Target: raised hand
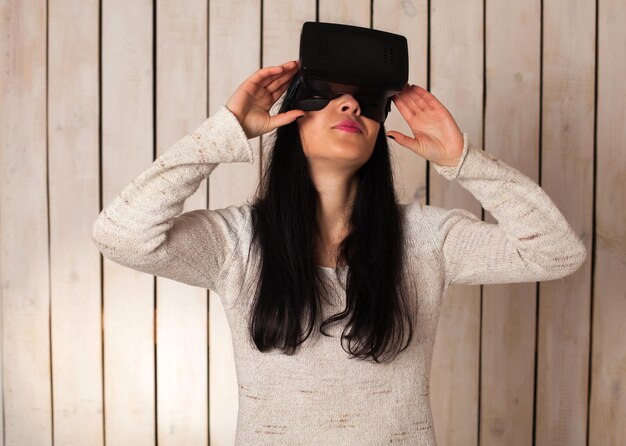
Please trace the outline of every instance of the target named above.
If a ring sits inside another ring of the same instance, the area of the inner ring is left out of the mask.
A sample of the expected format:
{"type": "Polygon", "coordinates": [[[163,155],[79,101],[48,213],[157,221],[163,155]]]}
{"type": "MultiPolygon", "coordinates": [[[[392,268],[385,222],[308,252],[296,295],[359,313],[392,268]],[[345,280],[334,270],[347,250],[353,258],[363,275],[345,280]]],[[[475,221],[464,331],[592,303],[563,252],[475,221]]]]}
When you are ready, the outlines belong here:
{"type": "Polygon", "coordinates": [[[270,108],[274,105],[288,87],[291,80],[297,71],[298,65],[297,61],[290,61],[278,66],[271,66],[260,69],[255,72],[244,81],[233,94],[225,105],[238,119],[249,140],[271,131],[276,128],[290,123],[300,116],[306,114],[301,110],[292,110],[272,116],[269,113],[270,108]]]}
{"type": "Polygon", "coordinates": [[[391,98],[412,131],[414,137],[409,137],[397,131],[386,131],[387,136],[391,136],[400,144],[426,159],[438,165],[456,167],[462,155],[464,141],[462,133],[449,111],[429,92],[421,87],[407,83],[402,91],[391,98]]]}

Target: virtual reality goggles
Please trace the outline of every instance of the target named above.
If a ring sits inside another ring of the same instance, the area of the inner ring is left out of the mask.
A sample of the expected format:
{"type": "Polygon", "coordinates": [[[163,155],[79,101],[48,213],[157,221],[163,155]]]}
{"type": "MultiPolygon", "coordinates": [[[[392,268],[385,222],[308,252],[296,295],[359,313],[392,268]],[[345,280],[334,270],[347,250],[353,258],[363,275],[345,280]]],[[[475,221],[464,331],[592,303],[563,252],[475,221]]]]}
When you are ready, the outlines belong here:
{"type": "Polygon", "coordinates": [[[302,28],[300,40],[299,68],[287,90],[281,111],[299,109],[305,111],[321,110],[333,99],[344,94],[351,94],[359,103],[361,115],[381,123],[385,121],[391,107],[392,96],[400,92],[408,82],[408,53],[407,40],[404,36],[374,29],[341,24],[318,22],[305,22],[302,28]]]}

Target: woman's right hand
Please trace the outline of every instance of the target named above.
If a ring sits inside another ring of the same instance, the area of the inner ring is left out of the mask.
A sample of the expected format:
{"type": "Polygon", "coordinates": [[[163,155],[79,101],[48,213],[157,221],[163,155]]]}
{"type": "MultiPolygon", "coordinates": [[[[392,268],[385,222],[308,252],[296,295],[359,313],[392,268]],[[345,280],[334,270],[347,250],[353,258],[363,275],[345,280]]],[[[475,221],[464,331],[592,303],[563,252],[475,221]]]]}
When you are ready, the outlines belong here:
{"type": "Polygon", "coordinates": [[[270,66],[258,70],[242,83],[229,99],[226,106],[238,119],[249,140],[250,139],[268,133],[276,128],[290,123],[300,116],[306,114],[301,110],[291,110],[271,116],[269,110],[281,96],[288,87],[292,78],[297,71],[298,65],[297,61],[290,61],[278,66],[270,66]]]}

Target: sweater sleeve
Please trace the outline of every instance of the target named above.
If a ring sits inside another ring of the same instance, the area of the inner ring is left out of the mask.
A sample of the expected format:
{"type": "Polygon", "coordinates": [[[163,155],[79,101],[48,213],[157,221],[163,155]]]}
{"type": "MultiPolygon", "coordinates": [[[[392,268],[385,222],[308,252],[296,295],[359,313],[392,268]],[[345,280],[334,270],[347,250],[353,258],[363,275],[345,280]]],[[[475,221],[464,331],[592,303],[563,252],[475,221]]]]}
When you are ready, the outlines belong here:
{"type": "Polygon", "coordinates": [[[460,185],[471,193],[496,220],[497,224],[483,221],[469,211],[457,208],[449,210],[431,206],[423,206],[423,215],[444,268],[446,285],[459,284],[486,284],[531,282],[558,279],[572,274],[584,263],[587,253],[584,244],[544,190],[526,175],[490,154],[472,145],[464,131],[464,147],[460,162],[454,168],[433,164],[435,170],[450,181],[456,179],[460,185]]]}
{"type": "Polygon", "coordinates": [[[222,278],[235,254],[240,231],[248,222],[248,205],[234,206],[214,210],[202,209],[181,213],[186,199],[194,193],[220,162],[254,162],[253,150],[237,118],[223,104],[214,115],[208,118],[192,132],[179,139],[155,160],[150,167],[133,180],[101,211],[92,228],[92,238],[99,251],[106,257],[119,264],[136,270],[171,279],[194,286],[211,289],[221,294],[223,290],[222,278]]]}

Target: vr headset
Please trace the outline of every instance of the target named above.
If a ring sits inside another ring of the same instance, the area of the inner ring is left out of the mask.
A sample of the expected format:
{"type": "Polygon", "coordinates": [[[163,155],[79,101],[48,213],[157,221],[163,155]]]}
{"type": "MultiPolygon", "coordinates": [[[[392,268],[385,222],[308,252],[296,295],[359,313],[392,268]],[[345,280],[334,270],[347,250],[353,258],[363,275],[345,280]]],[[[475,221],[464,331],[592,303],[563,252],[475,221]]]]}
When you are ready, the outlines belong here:
{"type": "Polygon", "coordinates": [[[404,36],[369,28],[341,24],[318,22],[305,22],[302,28],[300,40],[299,68],[286,92],[280,112],[296,109],[307,111],[321,110],[333,99],[344,94],[351,94],[359,103],[361,115],[381,123],[385,121],[391,107],[392,96],[400,92],[408,81],[408,55],[407,40],[404,36]]]}

